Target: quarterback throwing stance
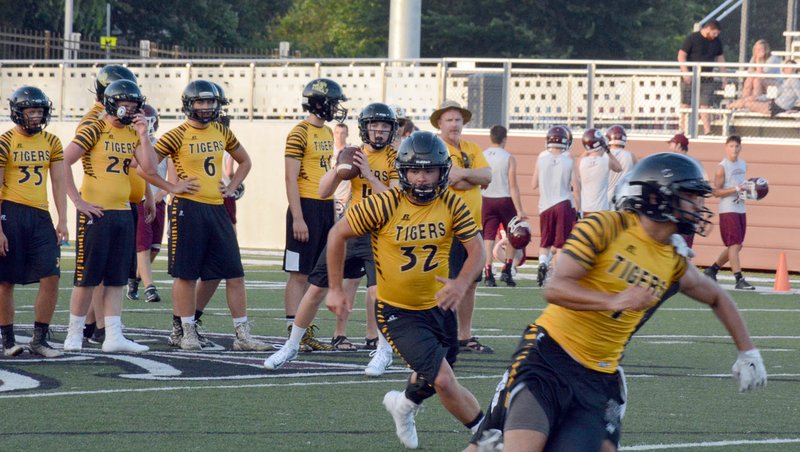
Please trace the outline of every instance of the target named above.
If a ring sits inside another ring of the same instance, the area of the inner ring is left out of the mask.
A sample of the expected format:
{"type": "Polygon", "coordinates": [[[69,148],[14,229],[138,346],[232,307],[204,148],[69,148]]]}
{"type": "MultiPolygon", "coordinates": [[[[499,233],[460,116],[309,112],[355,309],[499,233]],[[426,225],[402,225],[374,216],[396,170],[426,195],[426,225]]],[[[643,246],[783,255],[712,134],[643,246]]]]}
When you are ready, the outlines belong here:
{"type": "Polygon", "coordinates": [[[618,439],[625,398],[618,370],[625,346],[637,330],[676,289],[709,306],[731,335],[738,350],[738,358],[731,369],[741,391],[765,385],[767,376],[759,351],[755,349],[735,303],[723,289],[700,273],[681,252],[682,246],[673,244],[678,233],[702,232],[712,212],[703,206],[703,199],[713,191],[703,176],[702,168],[690,158],[674,153],[659,153],[641,160],[631,173],[630,186],[620,212],[600,212],[579,222],[567,242],[545,294],[548,305],[538,319],[524,331],[521,344],[494,399],[491,412],[472,439],[472,451],[480,441],[499,441],[501,429],[506,450],[523,451],[560,450],[606,450],[618,439]]]}
{"type": "Polygon", "coordinates": [[[346,240],[371,232],[377,275],[377,297],[376,316],[381,332],[413,370],[405,391],[389,391],[382,402],[394,418],[397,436],[406,447],[415,449],[418,445],[414,416],[425,399],[437,394],[445,408],[469,429],[477,426],[483,415],[474,396],[458,382],[452,368],[458,354],[457,324],[454,312],[483,265],[483,245],[479,230],[465,202],[446,186],[451,162],[447,147],[441,139],[428,132],[416,132],[403,141],[395,159],[401,187],[374,194],[348,209],[343,220],[338,222],[329,234],[327,256],[330,288],[327,305],[337,315],[353,308],[342,287],[346,240]],[[447,279],[449,268],[448,257],[453,237],[461,241],[468,252],[468,257],[456,279],[447,279]]]}

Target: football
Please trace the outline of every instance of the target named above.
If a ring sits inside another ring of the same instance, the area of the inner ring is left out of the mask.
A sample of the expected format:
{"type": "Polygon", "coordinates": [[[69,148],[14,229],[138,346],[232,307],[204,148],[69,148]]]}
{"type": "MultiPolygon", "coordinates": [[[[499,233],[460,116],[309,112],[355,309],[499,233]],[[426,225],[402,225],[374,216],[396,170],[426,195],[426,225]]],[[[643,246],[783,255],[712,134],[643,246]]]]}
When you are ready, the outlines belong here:
{"type": "Polygon", "coordinates": [[[748,180],[750,186],[747,195],[748,199],[760,200],[766,197],[769,191],[768,181],[762,177],[755,177],[748,180]]]}
{"type": "Polygon", "coordinates": [[[360,169],[354,163],[354,159],[355,153],[360,151],[359,148],[352,146],[348,146],[341,150],[337,155],[336,170],[338,176],[344,180],[350,180],[360,175],[360,169]]]}

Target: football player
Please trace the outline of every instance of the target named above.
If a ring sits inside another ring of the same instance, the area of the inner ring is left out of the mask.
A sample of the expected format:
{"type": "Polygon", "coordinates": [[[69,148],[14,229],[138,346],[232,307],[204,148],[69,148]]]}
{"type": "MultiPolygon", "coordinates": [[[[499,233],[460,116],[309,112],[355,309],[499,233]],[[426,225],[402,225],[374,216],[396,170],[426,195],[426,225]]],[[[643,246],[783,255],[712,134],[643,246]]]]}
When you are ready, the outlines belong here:
{"type": "MultiPolygon", "coordinates": [[[[636,156],[630,151],[626,149],[627,141],[627,135],[623,126],[619,125],[613,125],[606,130],[605,135],[609,149],[609,155],[617,159],[621,167],[621,171],[609,171],[607,196],[610,204],[615,191],[615,188],[623,176],[629,172],[638,161],[636,156]]],[[[613,205],[609,205],[613,208],[613,205]]]]}
{"type": "Polygon", "coordinates": [[[704,231],[711,213],[704,205],[704,199],[713,192],[698,164],[687,157],[673,153],[659,153],[642,159],[630,174],[630,191],[621,203],[622,211],[596,213],[579,222],[566,244],[545,294],[548,305],[539,317],[524,330],[521,344],[495,395],[490,412],[472,439],[468,450],[476,450],[478,442],[503,442],[506,450],[613,450],[618,439],[625,403],[623,379],[618,370],[626,346],[634,334],[664,301],[677,291],[708,305],[733,338],[739,353],[732,369],[740,391],[766,385],[767,375],[759,351],[755,348],[735,303],[726,292],[699,272],[686,257],[687,246],[675,246],[673,239],[681,234],[704,231]]]}
{"type": "Polygon", "coordinates": [[[756,289],[743,278],[740,254],[746,232],[746,209],[745,204],[747,185],[747,179],[746,175],[747,165],[745,161],[739,157],[742,148],[740,136],[732,135],[725,140],[725,156],[718,165],[714,177],[713,184],[714,188],[713,195],[720,198],[719,211],[719,226],[721,237],[726,248],[722,251],[714,263],[703,272],[715,281],[718,270],[729,261],[736,280],[735,289],[742,290],[754,290],[756,289]]]}
{"type": "Polygon", "coordinates": [[[543,286],[547,277],[548,270],[555,262],[558,252],[563,246],[576,220],[575,200],[579,192],[571,192],[578,186],[572,158],[570,152],[572,137],[571,131],[565,126],[558,125],[550,128],[546,135],[546,148],[537,158],[532,179],[532,189],[539,192],[540,249],[538,262],[537,283],[539,287],[543,286]]]}
{"type": "Polygon", "coordinates": [[[605,138],[599,129],[591,128],[585,131],[582,138],[582,142],[585,152],[580,158],[578,165],[575,167],[576,179],[580,196],[576,199],[581,216],[591,213],[609,209],[608,188],[610,172],[619,173],[622,169],[620,162],[611,153],[605,138]]]}
{"type": "MultiPolygon", "coordinates": [[[[453,101],[446,101],[430,115],[430,124],[440,131],[440,137],[446,144],[453,163],[449,176],[449,184],[457,194],[463,198],[472,213],[476,225],[481,225],[482,205],[481,188],[487,186],[492,180],[492,171],[484,156],[481,147],[462,138],[463,127],[471,120],[472,113],[453,101]]],[[[482,278],[480,272],[474,276],[475,281],[467,291],[464,302],[460,304],[458,312],[458,334],[461,351],[479,353],[493,353],[493,349],[479,342],[477,337],[472,335],[472,322],[477,284],[482,278]]],[[[451,249],[449,278],[455,278],[459,273],[466,258],[465,250],[460,241],[454,239],[451,249]]],[[[501,281],[511,280],[510,265],[507,273],[501,273],[501,281]]]]}
{"type": "Polygon", "coordinates": [[[206,80],[196,80],[187,85],[181,97],[186,122],[167,132],[156,142],[155,149],[160,159],[171,158],[180,181],[195,181],[199,189],[195,192],[176,194],[169,208],[170,222],[168,271],[173,278],[173,327],[169,343],[184,350],[201,350],[201,345],[196,328],[196,284],[198,279],[207,280],[225,279],[227,299],[235,331],[233,350],[263,351],[273,349],[270,345],[252,338],[247,313],[247,299],[243,270],[237,237],[223,203],[223,198],[232,196],[249,172],[252,164],[248,154],[231,131],[217,120],[221,105],[221,98],[216,86],[206,80]],[[228,184],[222,182],[223,153],[229,153],[239,166],[228,184]]]}
{"type": "MultiPolygon", "coordinates": [[[[351,179],[351,203],[355,204],[375,193],[381,193],[399,186],[399,179],[395,166],[396,151],[391,145],[398,128],[394,112],[389,106],[381,103],[374,103],[366,106],[360,113],[358,123],[362,141],[361,152],[354,155],[354,164],[360,168],[360,176],[351,179]]],[[[305,331],[310,326],[327,291],[329,284],[327,262],[321,258],[309,276],[309,288],[302,299],[294,321],[289,339],[280,350],[265,360],[265,367],[270,370],[278,369],[287,361],[296,358],[305,331]]],[[[367,318],[375,323],[376,266],[369,234],[365,234],[348,241],[345,276],[346,280],[360,279],[363,275],[367,275],[367,318]]],[[[378,344],[372,359],[365,370],[366,375],[374,377],[382,375],[392,362],[392,348],[374,326],[378,344]]],[[[326,173],[321,180],[319,190],[320,197],[329,197],[342,180],[334,168],[326,173]]],[[[355,348],[347,339],[344,331],[337,328],[331,344],[334,350],[354,350],[355,348]]],[[[355,292],[349,286],[348,299],[351,305],[355,292]]],[[[344,312],[339,318],[347,319],[349,312],[344,312]]]]}
{"type": "Polygon", "coordinates": [[[84,325],[94,289],[103,283],[102,310],[106,327],[106,336],[101,346],[104,352],[145,352],[148,347],[129,340],[122,335],[121,312],[122,289],[128,280],[131,264],[130,259],[120,259],[119,256],[131,256],[135,240],[133,219],[129,202],[131,187],[129,174],[134,159],[140,165],[138,169],[148,182],[174,193],[196,190],[193,181],[172,184],[159,177],[156,171],[156,159],[148,134],[148,124],[140,110],[145,99],[137,85],[129,80],[117,80],[104,89],[104,111],[97,120],[79,129],[75,137],[65,150],[65,161],[68,166],[81,159],[84,174],[80,191],[76,187],[71,171],[66,171],[66,191],[78,211],[78,225],[76,241],[76,267],[73,290],[70,302],[70,318],[67,337],[64,344],[65,351],[81,351],[84,325]]]}
{"type": "Polygon", "coordinates": [[[330,287],[327,302],[329,309],[339,316],[353,307],[341,284],[345,267],[347,240],[371,233],[377,269],[377,320],[382,333],[412,369],[405,391],[388,391],[382,402],[395,421],[396,434],[406,448],[417,448],[419,443],[414,418],[425,399],[438,395],[445,409],[469,429],[476,428],[483,416],[476,399],[456,378],[453,368],[459,349],[455,311],[459,308],[483,264],[483,247],[480,231],[466,203],[447,185],[451,159],[446,144],[432,132],[416,132],[403,141],[397,155],[396,166],[401,186],[366,198],[348,209],[345,218],[334,226],[329,237],[327,257],[330,287]],[[467,251],[467,258],[456,278],[448,279],[450,249],[454,237],[462,243],[467,251]]]}
{"type": "MultiPolygon", "coordinates": [[[[329,79],[321,78],[310,81],[303,90],[302,110],[308,112],[306,119],[295,126],[287,137],[285,151],[285,180],[288,203],[286,218],[286,246],[283,262],[283,270],[289,274],[284,297],[286,323],[290,333],[299,305],[308,287],[308,278],[323,250],[327,241],[327,235],[335,220],[334,202],[330,195],[323,197],[318,194],[320,180],[330,168],[333,151],[333,131],[324,123],[332,121],[342,122],[346,117],[348,111],[339,104],[347,100],[339,84],[329,79]]],[[[302,342],[306,350],[317,349],[321,350],[331,348],[314,338],[316,326],[312,325],[305,332],[302,342]]]]}
{"type": "Polygon", "coordinates": [[[48,97],[39,88],[24,86],[14,91],[9,100],[10,116],[15,126],[0,136],[0,246],[0,330],[3,340],[2,348],[5,356],[17,356],[25,350],[15,342],[14,323],[14,285],[21,284],[40,283],[34,306],[34,333],[28,347],[31,353],[48,358],[62,356],[61,352],[51,347],[47,341],[49,327],[58,299],[60,243],[68,239],[65,181],[62,144],[56,136],[43,130],[49,121],[52,105],[48,97]],[[47,184],[48,174],[52,184],[52,193],[58,217],[55,229],[48,209],[47,184]]]}

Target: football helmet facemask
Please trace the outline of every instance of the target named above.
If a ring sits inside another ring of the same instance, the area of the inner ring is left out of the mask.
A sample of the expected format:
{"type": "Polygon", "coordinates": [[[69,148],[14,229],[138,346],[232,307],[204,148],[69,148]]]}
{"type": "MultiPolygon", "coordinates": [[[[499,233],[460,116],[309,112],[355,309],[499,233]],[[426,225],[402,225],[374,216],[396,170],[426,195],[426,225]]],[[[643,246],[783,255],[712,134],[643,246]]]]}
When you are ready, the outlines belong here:
{"type": "Polygon", "coordinates": [[[555,148],[564,150],[568,150],[571,146],[572,142],[572,135],[570,129],[565,126],[559,125],[550,128],[547,133],[546,138],[546,148],[555,148]]]}
{"type": "Polygon", "coordinates": [[[383,148],[393,142],[398,128],[398,125],[394,111],[388,105],[381,103],[373,103],[366,106],[359,115],[358,122],[360,137],[364,143],[368,144],[373,148],[378,150],[383,148]],[[379,141],[371,139],[369,132],[369,125],[376,122],[382,122],[390,125],[390,129],[388,132],[388,137],[384,140],[379,141]]]}
{"type": "Polygon", "coordinates": [[[403,141],[397,153],[395,164],[399,177],[400,187],[413,199],[422,203],[430,202],[442,194],[447,187],[449,174],[452,162],[446,144],[433,133],[425,131],[419,131],[413,133],[403,141]],[[440,169],[438,180],[434,184],[415,185],[410,182],[407,176],[408,170],[413,168],[417,169],[436,168],[440,169]]]}
{"type": "Polygon", "coordinates": [[[308,112],[326,121],[330,121],[335,120],[339,122],[343,122],[347,115],[347,110],[338,104],[347,100],[339,84],[332,80],[325,78],[320,78],[311,81],[305,87],[302,94],[303,99],[302,106],[303,110],[308,112]]]}
{"type": "Polygon", "coordinates": [[[24,86],[14,91],[9,99],[10,115],[11,120],[22,127],[26,133],[32,135],[41,132],[46,126],[50,118],[52,109],[52,103],[46,95],[41,89],[30,86],[24,86]],[[43,112],[41,118],[34,118],[26,117],[25,110],[31,108],[42,108],[43,112]]]}

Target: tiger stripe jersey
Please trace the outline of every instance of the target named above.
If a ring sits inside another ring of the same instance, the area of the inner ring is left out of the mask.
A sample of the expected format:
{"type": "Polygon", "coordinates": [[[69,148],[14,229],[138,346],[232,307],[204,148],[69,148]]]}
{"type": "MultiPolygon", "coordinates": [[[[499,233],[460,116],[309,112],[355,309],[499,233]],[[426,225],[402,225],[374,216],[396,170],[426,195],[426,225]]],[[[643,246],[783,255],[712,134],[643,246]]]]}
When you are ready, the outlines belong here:
{"type": "Polygon", "coordinates": [[[98,120],[105,109],[104,105],[99,102],[95,102],[92,106],[84,115],[80,120],[78,125],[76,128],[76,133],[82,127],[84,127],[98,120]]]}
{"type": "Polygon", "coordinates": [[[0,199],[48,211],[47,179],[50,167],[52,162],[63,161],[64,157],[62,145],[58,137],[48,132],[43,131],[32,136],[28,136],[18,131],[16,127],[0,135],[0,168],[4,168],[4,176],[2,186],[0,190],[0,199]]]}
{"type": "Polygon", "coordinates": [[[183,180],[192,177],[198,178],[195,182],[199,184],[199,190],[194,194],[183,193],[175,196],[203,203],[216,205],[223,204],[223,197],[219,187],[223,176],[223,158],[225,152],[232,153],[238,149],[240,145],[239,141],[228,128],[216,121],[210,122],[207,128],[201,129],[191,126],[188,121],[164,134],[155,145],[155,150],[159,156],[172,159],[179,179],[183,180]]]}
{"type": "Polygon", "coordinates": [[[333,134],[331,129],[325,125],[317,127],[307,121],[303,121],[292,129],[287,138],[285,149],[285,157],[301,161],[300,171],[297,180],[300,198],[325,200],[332,197],[321,198],[318,194],[320,180],[331,167],[331,162],[333,154],[333,134]]]}
{"type": "MultiPolygon", "coordinates": [[[[382,183],[388,187],[391,181],[396,181],[400,179],[395,167],[395,163],[397,152],[393,147],[387,146],[381,150],[369,151],[366,149],[366,145],[362,145],[361,150],[367,157],[370,169],[373,173],[382,183]]],[[[350,202],[354,204],[371,195],[373,192],[370,182],[360,173],[357,177],[350,180],[352,197],[350,202]]]]}
{"type": "MultiPolygon", "coordinates": [[[[689,266],[686,259],[678,253],[672,245],[658,242],[651,238],[642,227],[637,213],[603,211],[588,216],[574,227],[562,251],[578,262],[588,273],[580,280],[580,284],[587,289],[614,294],[621,292],[633,284],[653,288],[657,299],[661,299],[669,287],[683,276],[689,266]]],[[[574,358],[586,367],[600,372],[611,373],[616,371],[625,346],[633,335],[653,313],[660,303],[655,300],[648,309],[636,311],[577,311],[549,303],[535,323],[543,327],[554,340],[574,358]]]]}
{"type": "Polygon", "coordinates": [[[447,278],[449,270],[449,255],[453,237],[457,237],[463,243],[480,233],[465,202],[452,190],[445,190],[442,195],[427,205],[415,205],[399,186],[381,193],[373,194],[348,209],[345,218],[356,235],[370,233],[377,275],[377,298],[393,306],[411,310],[431,309],[437,305],[435,295],[443,286],[435,277],[447,278]]]}
{"type": "MultiPolygon", "coordinates": [[[[446,144],[454,167],[472,169],[490,168],[490,165],[484,156],[483,151],[478,144],[461,140],[459,149],[447,143],[446,144]]],[[[475,222],[480,227],[482,224],[481,216],[482,212],[482,196],[480,186],[475,186],[467,190],[454,190],[458,195],[462,197],[471,211],[475,222]]]]}
{"type": "Polygon", "coordinates": [[[135,149],[140,145],[138,134],[131,126],[113,127],[107,119],[100,119],[79,129],[72,142],[78,145],[84,152],[82,163],[84,174],[80,191],[84,201],[101,206],[104,210],[128,210],[131,187],[129,177],[130,165],[134,158],[135,149]]]}

